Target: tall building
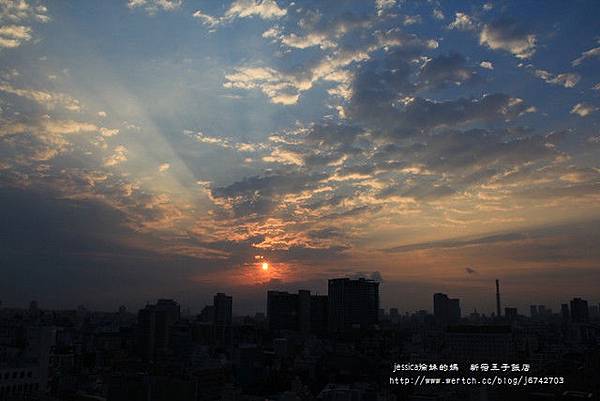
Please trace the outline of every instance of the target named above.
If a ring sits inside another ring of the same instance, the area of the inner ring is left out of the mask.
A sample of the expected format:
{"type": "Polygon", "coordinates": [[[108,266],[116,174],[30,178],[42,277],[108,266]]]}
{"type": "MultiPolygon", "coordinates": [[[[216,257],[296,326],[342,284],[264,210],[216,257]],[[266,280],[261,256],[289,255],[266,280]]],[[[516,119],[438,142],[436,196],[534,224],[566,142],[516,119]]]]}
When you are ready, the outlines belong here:
{"type": "Polygon", "coordinates": [[[535,318],[538,317],[538,306],[536,305],[530,305],[530,316],[531,318],[535,318]]]}
{"type": "Polygon", "coordinates": [[[214,329],[215,339],[218,345],[222,346],[226,346],[230,344],[232,316],[232,297],[222,293],[218,293],[213,297],[214,329]]]}
{"type": "Polygon", "coordinates": [[[227,295],[223,293],[217,293],[213,298],[214,317],[214,321],[215,325],[230,326],[232,321],[232,297],[227,295]]]}
{"type": "Polygon", "coordinates": [[[267,291],[267,317],[270,331],[291,330],[298,330],[298,294],[293,294],[281,291],[267,291]]]}
{"type": "Polygon", "coordinates": [[[148,360],[154,360],[161,353],[165,351],[169,348],[169,331],[171,326],[180,319],[180,306],[175,301],[168,299],[161,299],[154,305],[148,305],[143,309],[138,312],[138,349],[142,357],[148,360]]]}
{"type": "Polygon", "coordinates": [[[513,307],[505,307],[505,319],[509,321],[515,320],[517,317],[518,316],[518,312],[517,308],[513,307]]]}
{"type": "Polygon", "coordinates": [[[316,334],[322,334],[326,331],[327,319],[327,296],[311,295],[310,291],[306,290],[301,290],[296,294],[280,291],[267,291],[267,317],[270,330],[275,332],[283,330],[299,331],[303,334],[313,333],[316,334]]]}
{"type": "Polygon", "coordinates": [[[564,321],[566,321],[570,320],[570,317],[569,304],[561,304],[561,316],[564,321]]]}
{"type": "Polygon", "coordinates": [[[496,313],[497,317],[501,317],[501,305],[500,298],[499,281],[500,280],[496,279],[496,313]]]}
{"type": "Polygon", "coordinates": [[[588,305],[587,301],[580,298],[573,298],[570,302],[570,309],[571,321],[581,323],[589,321],[589,312],[588,305]]]}
{"type": "Polygon", "coordinates": [[[330,279],[328,283],[328,293],[329,301],[328,316],[329,314],[328,324],[330,332],[342,332],[347,331],[353,328],[365,328],[377,324],[378,320],[379,302],[379,283],[375,281],[362,278],[355,280],[347,278],[339,278],[337,279],[330,279]]]}
{"type": "Polygon", "coordinates": [[[311,333],[318,335],[322,335],[327,332],[328,314],[328,297],[325,295],[312,295],[311,300],[310,323],[311,333]]]}
{"type": "Polygon", "coordinates": [[[455,299],[449,298],[446,294],[440,293],[436,293],[433,298],[434,304],[434,315],[437,320],[442,323],[454,323],[461,319],[461,315],[460,304],[460,300],[456,298],[455,299]]]}

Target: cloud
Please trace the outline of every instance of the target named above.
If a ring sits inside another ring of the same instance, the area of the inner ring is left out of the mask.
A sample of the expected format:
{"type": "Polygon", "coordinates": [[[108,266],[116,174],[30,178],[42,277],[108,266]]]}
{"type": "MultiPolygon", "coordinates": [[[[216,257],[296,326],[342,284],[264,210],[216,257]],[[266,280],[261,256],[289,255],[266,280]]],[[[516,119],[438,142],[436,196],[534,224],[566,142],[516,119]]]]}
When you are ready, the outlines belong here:
{"type": "Polygon", "coordinates": [[[472,81],[476,76],[475,71],[467,66],[465,57],[457,53],[453,53],[446,55],[441,55],[427,61],[421,69],[419,76],[419,85],[427,89],[444,87],[450,84],[459,85],[472,81]]]}
{"type": "Polygon", "coordinates": [[[47,15],[47,8],[41,4],[34,6],[24,0],[2,0],[0,3],[0,48],[15,48],[32,39],[32,29],[30,25],[35,22],[42,23],[47,23],[50,19],[47,15]]]}
{"type": "Polygon", "coordinates": [[[434,9],[432,13],[433,18],[434,18],[437,20],[444,20],[445,18],[445,16],[443,12],[439,9],[434,9]]]}
{"type": "Polygon", "coordinates": [[[209,15],[204,13],[200,10],[198,10],[194,12],[192,16],[197,19],[201,21],[202,24],[207,26],[211,28],[213,28],[217,26],[222,22],[220,18],[209,15]]]}
{"type": "Polygon", "coordinates": [[[256,17],[267,20],[279,19],[287,14],[287,10],[279,6],[275,0],[234,0],[231,4],[227,11],[221,17],[213,16],[205,13],[201,10],[197,10],[193,13],[193,17],[199,19],[203,25],[214,28],[225,23],[230,22],[238,18],[245,18],[256,17]]]}
{"type": "Polygon", "coordinates": [[[170,164],[168,163],[161,163],[159,166],[159,172],[164,172],[170,169],[170,164]]]}
{"type": "Polygon", "coordinates": [[[572,108],[570,112],[572,114],[576,114],[580,116],[581,117],[586,117],[591,114],[598,110],[598,108],[594,106],[587,103],[576,103],[572,108]]]}
{"type": "Polygon", "coordinates": [[[236,18],[244,18],[256,16],[263,19],[275,19],[283,17],[287,14],[287,10],[278,6],[277,2],[274,0],[235,0],[225,14],[225,17],[229,19],[236,18]]]}
{"type": "Polygon", "coordinates": [[[16,88],[9,84],[5,83],[0,83],[0,91],[22,97],[33,101],[45,106],[48,109],[52,109],[56,106],[59,105],[70,111],[80,111],[81,107],[80,102],[68,95],[61,93],[54,93],[37,90],[16,88]]]}
{"type": "Polygon", "coordinates": [[[467,14],[460,12],[455,13],[455,20],[448,25],[448,29],[452,29],[462,31],[472,31],[477,29],[477,23],[473,21],[473,19],[467,14]]]}
{"type": "Polygon", "coordinates": [[[485,69],[492,70],[494,69],[492,62],[488,61],[483,61],[479,64],[480,66],[480,67],[485,69]]]}
{"type": "Polygon", "coordinates": [[[459,248],[504,242],[510,242],[519,241],[527,238],[526,234],[520,233],[504,233],[471,238],[467,238],[443,240],[434,241],[400,246],[384,249],[385,252],[396,253],[408,252],[418,250],[423,250],[439,248],[444,248],[448,249],[455,248],[459,248]]]}
{"type": "Polygon", "coordinates": [[[554,75],[547,71],[539,69],[535,70],[534,75],[539,78],[550,84],[561,86],[567,88],[571,88],[575,87],[581,78],[580,74],[574,73],[563,73],[554,75]]]}
{"type": "Polygon", "coordinates": [[[590,59],[596,58],[600,57],[600,47],[596,47],[596,48],[591,49],[582,53],[580,57],[572,61],[572,66],[577,66],[590,59]]]}
{"type": "Polygon", "coordinates": [[[387,11],[394,7],[396,4],[396,0],[375,0],[375,5],[377,12],[377,16],[381,16],[387,11]]]}
{"type": "Polygon", "coordinates": [[[511,19],[503,18],[484,25],[480,33],[479,38],[480,44],[488,47],[493,50],[504,50],[509,52],[518,58],[524,59],[530,57],[535,53],[537,40],[535,35],[531,33],[522,25],[511,19]]]}
{"type": "Polygon", "coordinates": [[[104,166],[108,167],[112,167],[117,165],[127,160],[127,149],[124,145],[120,145],[115,147],[112,155],[108,156],[104,161],[104,166]]]}
{"type": "Polygon", "coordinates": [[[31,39],[31,28],[26,26],[18,25],[6,25],[0,27],[0,47],[8,48],[12,48],[19,47],[23,42],[31,39]]]}
{"type": "Polygon", "coordinates": [[[149,14],[153,15],[158,11],[174,11],[180,8],[184,0],[127,0],[127,6],[129,9],[142,8],[149,14]]]}

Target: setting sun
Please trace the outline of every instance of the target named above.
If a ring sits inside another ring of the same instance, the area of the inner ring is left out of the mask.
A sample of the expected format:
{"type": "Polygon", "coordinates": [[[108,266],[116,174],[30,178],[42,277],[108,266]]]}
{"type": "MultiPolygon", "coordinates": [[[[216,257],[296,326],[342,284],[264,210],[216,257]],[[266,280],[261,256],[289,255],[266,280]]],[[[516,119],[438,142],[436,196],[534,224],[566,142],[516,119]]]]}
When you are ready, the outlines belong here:
{"type": "Polygon", "coordinates": [[[269,264],[266,262],[264,262],[261,264],[262,270],[267,271],[269,268],[269,264]]]}

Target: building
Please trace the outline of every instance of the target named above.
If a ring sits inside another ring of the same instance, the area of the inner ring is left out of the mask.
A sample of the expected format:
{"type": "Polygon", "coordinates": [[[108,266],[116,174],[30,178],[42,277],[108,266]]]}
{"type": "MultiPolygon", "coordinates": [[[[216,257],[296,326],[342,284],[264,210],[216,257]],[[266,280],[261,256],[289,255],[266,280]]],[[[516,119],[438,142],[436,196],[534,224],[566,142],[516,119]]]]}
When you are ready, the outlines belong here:
{"type": "Polygon", "coordinates": [[[232,297],[227,295],[223,293],[218,293],[213,297],[214,323],[217,326],[230,326],[232,321],[232,297]]]}
{"type": "Polygon", "coordinates": [[[180,306],[175,301],[168,299],[161,299],[154,305],[148,305],[143,309],[138,312],[138,349],[140,356],[147,360],[154,360],[159,354],[168,350],[170,337],[169,334],[170,327],[176,323],[180,318],[180,306]]]}
{"type": "Polygon", "coordinates": [[[454,323],[460,320],[461,316],[460,303],[460,299],[455,299],[449,298],[446,294],[440,293],[436,293],[433,298],[434,306],[434,315],[437,321],[445,324],[450,323],[454,323]]]}
{"type": "Polygon", "coordinates": [[[570,319],[570,317],[569,304],[561,304],[561,316],[564,321],[569,321],[570,319]]]}
{"type": "Polygon", "coordinates": [[[536,305],[530,305],[530,317],[533,318],[537,318],[538,316],[538,306],[536,305]]]}
{"type": "Polygon", "coordinates": [[[505,319],[509,321],[515,320],[517,317],[518,316],[518,312],[517,308],[513,307],[505,307],[505,319]]]}
{"type": "Polygon", "coordinates": [[[347,278],[329,279],[328,286],[328,313],[329,317],[328,322],[329,331],[335,333],[343,332],[355,328],[366,328],[374,325],[378,323],[379,300],[379,283],[375,281],[362,278],[356,280],[347,278]]]}
{"type": "Polygon", "coordinates": [[[503,361],[512,358],[515,354],[515,349],[511,327],[500,325],[459,325],[447,327],[445,346],[445,356],[459,360],[503,361]]]}
{"type": "Polygon", "coordinates": [[[293,294],[281,291],[267,291],[267,317],[270,331],[275,332],[283,330],[298,330],[298,294],[293,294]]]}
{"type": "Polygon", "coordinates": [[[270,331],[277,332],[283,330],[298,331],[303,334],[307,334],[311,333],[320,335],[326,333],[327,321],[327,296],[311,295],[310,291],[306,290],[301,290],[296,294],[280,291],[268,291],[267,296],[267,317],[270,331]]]}
{"type": "Polygon", "coordinates": [[[589,322],[589,315],[588,302],[580,298],[573,298],[570,302],[570,310],[571,320],[578,323],[589,322]]]}

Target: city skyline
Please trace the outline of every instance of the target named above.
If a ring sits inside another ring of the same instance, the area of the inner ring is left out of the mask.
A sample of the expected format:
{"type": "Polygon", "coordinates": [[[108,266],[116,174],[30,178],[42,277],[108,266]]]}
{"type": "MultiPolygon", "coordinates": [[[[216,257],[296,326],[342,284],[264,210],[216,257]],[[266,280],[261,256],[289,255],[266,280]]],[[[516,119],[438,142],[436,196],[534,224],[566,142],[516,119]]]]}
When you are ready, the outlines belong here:
{"type": "Polygon", "coordinates": [[[264,309],[266,290],[326,292],[329,277],[368,277],[381,283],[381,304],[407,311],[431,308],[431,295],[437,292],[460,298],[463,315],[475,307],[489,313],[496,310],[494,279],[502,283],[502,304],[524,311],[532,304],[559,305],[577,296],[597,303],[600,274],[600,42],[599,2],[471,2],[351,1],[236,0],[195,2],[183,0],[117,0],[92,3],[33,0],[2,0],[0,6],[0,295],[5,305],[24,305],[33,299],[51,309],[84,304],[96,309],[115,310],[120,304],[142,307],[147,301],[165,297],[199,309],[219,291],[234,297],[241,314],[264,309]]]}

